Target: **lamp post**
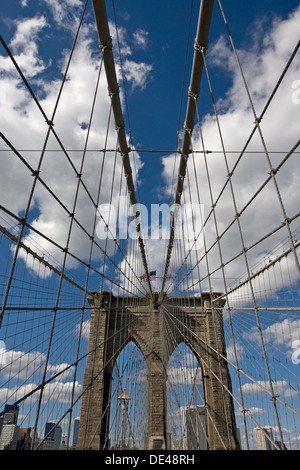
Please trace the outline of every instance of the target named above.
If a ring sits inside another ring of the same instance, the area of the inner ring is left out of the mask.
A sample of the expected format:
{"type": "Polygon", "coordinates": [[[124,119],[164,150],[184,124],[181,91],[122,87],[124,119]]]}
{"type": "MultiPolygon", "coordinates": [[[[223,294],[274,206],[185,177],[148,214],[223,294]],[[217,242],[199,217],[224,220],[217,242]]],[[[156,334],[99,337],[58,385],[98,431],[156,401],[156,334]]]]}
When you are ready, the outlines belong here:
{"type": "Polygon", "coordinates": [[[120,410],[122,415],[121,430],[120,450],[124,449],[123,448],[124,435],[123,437],[124,430],[123,428],[124,426],[124,418],[126,414],[128,411],[129,400],[131,399],[126,392],[126,388],[125,387],[123,392],[118,398],[120,405],[120,410]]]}

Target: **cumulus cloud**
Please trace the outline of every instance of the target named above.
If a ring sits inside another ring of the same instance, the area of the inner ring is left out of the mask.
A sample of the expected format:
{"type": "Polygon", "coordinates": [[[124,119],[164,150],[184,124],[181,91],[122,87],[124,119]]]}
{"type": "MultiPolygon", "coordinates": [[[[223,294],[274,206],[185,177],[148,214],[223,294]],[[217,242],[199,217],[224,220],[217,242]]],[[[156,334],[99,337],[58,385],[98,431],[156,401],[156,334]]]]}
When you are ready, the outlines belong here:
{"type": "Polygon", "coordinates": [[[1,349],[0,358],[0,373],[4,375],[4,377],[8,378],[12,378],[19,377],[25,379],[32,376],[42,365],[45,359],[45,355],[42,353],[36,351],[31,353],[25,353],[21,351],[17,351],[1,349]]]}
{"type": "Polygon", "coordinates": [[[116,54],[118,54],[117,50],[118,51],[119,51],[123,58],[132,55],[132,49],[130,45],[130,42],[126,28],[119,26],[116,30],[116,26],[114,22],[109,22],[109,26],[114,47],[116,51],[116,54]]]}
{"type": "MultiPolygon", "coordinates": [[[[90,339],[89,338],[90,328],[90,320],[87,320],[82,323],[81,332],[81,337],[86,340],[90,339]]],[[[76,329],[75,330],[78,335],[80,331],[80,324],[76,325],[76,329]]]]}
{"type": "MultiPolygon", "coordinates": [[[[60,382],[47,383],[44,388],[42,402],[46,404],[49,400],[53,400],[58,403],[67,403],[71,401],[72,395],[73,387],[75,399],[80,395],[82,388],[81,384],[77,382],[68,382],[66,383],[60,382]]],[[[5,402],[9,396],[10,402],[14,402],[22,398],[27,394],[33,392],[38,385],[31,383],[18,387],[13,387],[12,389],[8,389],[4,388],[0,389],[0,401],[5,402]]],[[[39,390],[28,397],[28,402],[35,394],[35,393],[39,393],[39,390]]]]}
{"type": "MultiPolygon", "coordinates": [[[[3,378],[11,384],[10,388],[0,387],[0,401],[4,402],[8,401],[12,402],[16,401],[37,388],[45,366],[46,355],[38,351],[26,352],[14,350],[8,350],[2,345],[0,349],[0,373],[3,378]],[[14,385],[21,380],[23,385],[14,385]],[[31,381],[36,380],[36,382],[31,381]]],[[[61,363],[59,364],[48,364],[47,369],[47,379],[57,375],[55,379],[45,385],[43,398],[43,402],[50,400],[67,403],[71,399],[72,387],[74,386],[76,396],[81,392],[81,385],[77,382],[73,384],[72,379],[74,375],[74,367],[70,367],[68,363],[61,363]],[[66,380],[70,378],[70,383],[66,380]]]]}
{"type": "Polygon", "coordinates": [[[71,402],[73,390],[74,388],[74,399],[76,400],[80,394],[82,389],[82,385],[76,380],[75,383],[71,382],[54,382],[48,383],[45,389],[45,394],[43,397],[43,402],[47,402],[49,400],[53,400],[56,402],[60,402],[67,403],[71,402]]]}
{"type": "Polygon", "coordinates": [[[144,89],[147,84],[147,80],[149,79],[149,75],[152,69],[152,65],[148,64],[144,62],[136,63],[127,59],[126,59],[124,63],[123,69],[125,72],[127,80],[132,83],[132,89],[144,89]]]}
{"type": "MultiPolygon", "coordinates": [[[[296,319],[294,320],[287,318],[280,322],[276,322],[267,327],[262,329],[262,333],[264,340],[265,344],[269,344],[284,345],[291,349],[293,341],[298,340],[300,335],[299,336],[300,328],[300,320],[296,319]]],[[[259,332],[257,328],[253,327],[249,332],[242,333],[244,338],[251,341],[260,342],[259,332]]]]}
{"type": "MultiPolygon", "coordinates": [[[[284,397],[288,397],[297,396],[298,394],[297,390],[293,389],[290,385],[286,380],[280,380],[272,382],[273,389],[275,394],[284,397]]],[[[255,383],[248,383],[244,384],[241,388],[242,392],[249,394],[265,393],[265,390],[267,390],[271,393],[270,385],[268,381],[258,381],[255,383]]]]}
{"type": "MultiPolygon", "coordinates": [[[[10,47],[16,60],[24,74],[29,78],[37,75],[47,67],[43,60],[39,55],[38,48],[38,40],[41,33],[48,25],[46,17],[42,15],[16,21],[16,31],[10,43],[10,47]]],[[[15,69],[12,63],[8,57],[0,56],[0,68],[7,73],[16,75],[15,69]]],[[[4,86],[7,84],[4,81],[4,86]]]]}
{"type": "Polygon", "coordinates": [[[54,21],[61,27],[67,28],[71,28],[77,27],[78,19],[78,15],[81,11],[83,7],[83,4],[81,0],[66,0],[63,4],[58,0],[44,0],[44,1],[52,13],[54,21]]]}
{"type": "MultiPolygon", "coordinates": [[[[6,378],[10,380],[20,378],[27,380],[35,374],[40,372],[44,367],[46,358],[45,354],[38,351],[28,352],[13,350],[6,350],[5,347],[0,350],[0,373],[6,378]]],[[[49,377],[54,375],[59,374],[59,380],[73,375],[74,368],[63,362],[62,364],[54,365],[48,364],[47,371],[49,377]]]]}
{"type": "Polygon", "coordinates": [[[58,374],[58,378],[60,382],[68,377],[75,375],[74,374],[74,367],[70,367],[69,364],[63,363],[56,365],[48,365],[47,369],[47,373],[54,376],[58,374]]]}
{"type": "Polygon", "coordinates": [[[235,343],[235,348],[231,342],[227,347],[226,349],[227,357],[228,361],[232,362],[234,365],[236,362],[236,358],[238,361],[243,359],[245,350],[243,345],[239,343],[235,343]]]}
{"type": "Polygon", "coordinates": [[[138,62],[128,58],[133,55],[133,48],[140,48],[145,49],[147,45],[146,39],[148,35],[148,32],[144,30],[138,30],[130,36],[125,28],[119,25],[117,31],[114,23],[110,22],[109,24],[112,38],[116,54],[116,60],[120,51],[122,59],[122,69],[121,67],[121,63],[117,66],[120,76],[123,72],[125,80],[131,85],[132,90],[143,90],[146,86],[151,76],[151,72],[153,68],[152,64],[144,62],[138,62]]]}

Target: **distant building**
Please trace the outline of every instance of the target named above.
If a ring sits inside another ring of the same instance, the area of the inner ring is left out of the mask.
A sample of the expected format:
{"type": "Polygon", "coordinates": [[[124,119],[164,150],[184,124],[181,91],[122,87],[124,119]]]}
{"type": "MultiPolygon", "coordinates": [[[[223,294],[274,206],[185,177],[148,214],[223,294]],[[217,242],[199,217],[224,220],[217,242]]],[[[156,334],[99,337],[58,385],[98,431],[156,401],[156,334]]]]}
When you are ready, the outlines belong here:
{"type": "Polygon", "coordinates": [[[19,428],[18,432],[17,449],[18,450],[29,450],[31,449],[32,437],[32,433],[33,429],[31,428],[19,428]]]}
{"type": "Polygon", "coordinates": [[[19,407],[17,406],[5,405],[1,428],[0,439],[0,450],[16,450],[17,446],[18,434],[19,426],[17,426],[17,423],[19,411],[19,407]]]}
{"type": "Polygon", "coordinates": [[[79,425],[80,421],[79,418],[77,418],[74,420],[73,435],[73,446],[76,446],[78,438],[79,429],[79,425]]]}
{"type": "Polygon", "coordinates": [[[240,429],[238,428],[236,428],[236,438],[238,442],[240,450],[242,449],[242,445],[241,436],[240,429]]]}
{"type": "Polygon", "coordinates": [[[277,449],[278,447],[278,450],[288,450],[285,444],[280,441],[275,441],[276,447],[277,445],[276,451],[277,449]]]}
{"type": "Polygon", "coordinates": [[[5,404],[4,411],[3,420],[3,424],[17,424],[19,411],[19,406],[15,405],[16,406],[6,405],[5,404]]]}
{"type": "Polygon", "coordinates": [[[43,450],[59,450],[61,444],[62,438],[62,429],[60,426],[53,422],[47,422],[45,426],[45,428],[44,441],[42,446],[43,450]]]}
{"type": "Polygon", "coordinates": [[[194,406],[185,409],[183,413],[183,450],[207,450],[208,448],[207,440],[206,421],[206,412],[204,406],[194,406]]]}
{"type": "Polygon", "coordinates": [[[257,450],[273,450],[275,449],[273,436],[273,432],[271,427],[264,427],[260,428],[258,427],[254,429],[255,433],[257,448],[257,450]]]}
{"type": "Polygon", "coordinates": [[[182,444],[182,439],[175,439],[174,441],[173,439],[173,444],[172,449],[175,450],[182,450],[183,442],[182,444]]]}
{"type": "Polygon", "coordinates": [[[2,426],[0,440],[0,450],[16,450],[17,448],[17,444],[18,432],[19,428],[17,425],[13,424],[3,424],[2,426]]]}
{"type": "Polygon", "coordinates": [[[68,443],[69,441],[68,436],[63,436],[62,439],[59,449],[60,450],[68,450],[68,443]]]}

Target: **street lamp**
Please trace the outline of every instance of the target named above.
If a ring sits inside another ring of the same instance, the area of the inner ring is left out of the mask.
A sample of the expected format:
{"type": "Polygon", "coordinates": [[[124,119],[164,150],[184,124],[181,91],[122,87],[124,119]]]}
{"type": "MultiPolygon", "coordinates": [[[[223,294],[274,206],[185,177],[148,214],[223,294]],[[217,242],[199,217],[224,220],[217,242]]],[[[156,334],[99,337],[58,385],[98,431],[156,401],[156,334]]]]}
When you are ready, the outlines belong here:
{"type": "Polygon", "coordinates": [[[123,392],[118,398],[120,405],[120,410],[122,415],[121,430],[120,450],[124,449],[123,448],[124,440],[123,432],[125,431],[123,430],[124,424],[124,418],[128,410],[129,400],[131,399],[126,392],[126,388],[125,387],[123,392]]]}

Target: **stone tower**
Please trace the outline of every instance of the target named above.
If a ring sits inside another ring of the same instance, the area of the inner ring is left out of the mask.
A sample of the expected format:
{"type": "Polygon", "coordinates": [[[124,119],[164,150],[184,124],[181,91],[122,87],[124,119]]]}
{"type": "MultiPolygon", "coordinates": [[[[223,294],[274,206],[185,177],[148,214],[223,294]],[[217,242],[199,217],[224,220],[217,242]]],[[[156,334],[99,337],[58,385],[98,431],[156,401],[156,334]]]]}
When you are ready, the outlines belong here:
{"type": "MultiPolygon", "coordinates": [[[[105,449],[108,434],[110,393],[113,367],[121,349],[132,340],[141,351],[147,364],[148,390],[148,449],[167,450],[166,408],[166,369],[171,353],[167,351],[164,341],[164,331],[172,331],[174,348],[188,338],[188,345],[195,355],[202,369],[204,394],[207,416],[207,430],[210,449],[238,449],[232,399],[224,390],[231,390],[231,383],[226,360],[221,358],[226,357],[222,312],[223,303],[212,308],[211,294],[204,294],[200,297],[181,298],[179,303],[177,298],[166,297],[162,306],[158,305],[158,295],[144,297],[114,296],[107,292],[94,292],[89,301],[91,308],[91,319],[89,343],[89,352],[84,379],[84,392],[82,399],[80,423],[77,449],[105,449]],[[170,314],[164,315],[164,304],[170,314]]],[[[220,294],[214,294],[215,298],[220,294]]]]}

